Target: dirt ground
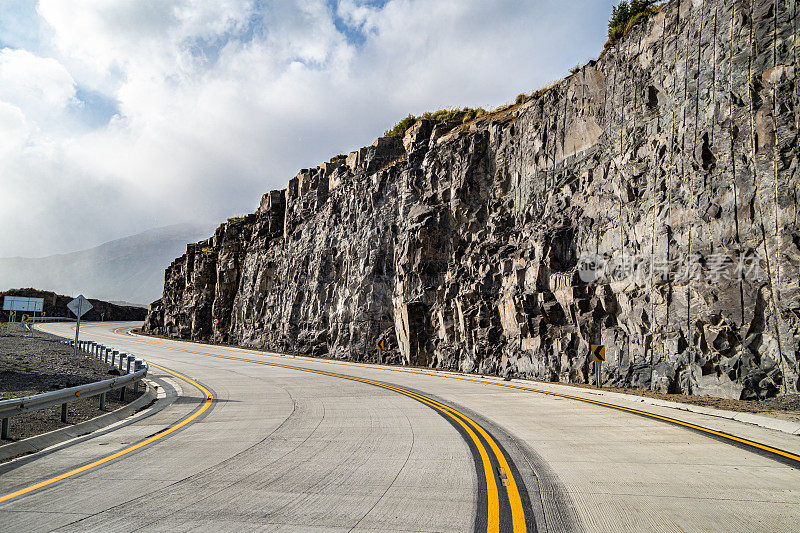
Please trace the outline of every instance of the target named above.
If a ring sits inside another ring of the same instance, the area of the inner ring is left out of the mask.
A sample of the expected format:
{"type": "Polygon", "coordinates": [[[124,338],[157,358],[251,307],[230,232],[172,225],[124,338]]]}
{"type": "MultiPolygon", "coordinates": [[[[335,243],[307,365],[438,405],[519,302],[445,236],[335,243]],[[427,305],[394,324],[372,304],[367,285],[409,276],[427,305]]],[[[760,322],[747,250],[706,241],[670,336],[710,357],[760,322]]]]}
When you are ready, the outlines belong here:
{"type": "MultiPolygon", "coordinates": [[[[12,324],[9,331],[5,323],[0,328],[0,399],[16,398],[108,379],[119,374],[117,370],[85,353],[79,352],[77,361],[73,360],[72,348],[62,343],[62,338],[34,330],[29,332],[17,324],[12,324]]],[[[119,390],[107,394],[104,412],[99,409],[99,396],[82,399],[68,404],[67,424],[60,421],[61,406],[20,414],[9,419],[9,435],[11,442],[85,421],[121,407],[119,390]]],[[[142,388],[135,398],[129,386],[126,395],[126,404],[142,394],[142,388]]]]}

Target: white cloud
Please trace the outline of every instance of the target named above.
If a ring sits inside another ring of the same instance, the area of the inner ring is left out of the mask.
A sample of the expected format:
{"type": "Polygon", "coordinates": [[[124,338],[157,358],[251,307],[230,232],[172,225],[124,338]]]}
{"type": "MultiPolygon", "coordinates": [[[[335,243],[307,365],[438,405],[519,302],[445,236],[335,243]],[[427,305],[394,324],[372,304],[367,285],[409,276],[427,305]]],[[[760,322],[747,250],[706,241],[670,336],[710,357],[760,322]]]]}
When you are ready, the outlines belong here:
{"type": "MultiPolygon", "coordinates": [[[[254,209],[261,192],[282,187],[295,171],[368,143],[404,115],[447,106],[498,106],[563,74],[570,66],[599,52],[610,1],[565,3],[549,0],[535,2],[443,0],[392,0],[381,7],[345,0],[335,7],[322,0],[307,1],[87,0],[80,3],[40,0],[37,11],[43,39],[36,52],[5,49],[0,56],[0,137],[8,132],[17,142],[0,142],[0,196],[14,199],[13,205],[36,205],[37,218],[18,223],[21,230],[0,240],[0,255],[40,255],[80,248],[154,226],[187,220],[215,221],[254,209]],[[73,115],[99,112],[89,100],[80,103],[82,90],[92,90],[116,107],[103,124],[88,131],[73,115]],[[589,35],[577,43],[574,35],[589,35]]],[[[20,219],[19,212],[7,209],[0,213],[0,226],[20,219]]]]}
{"type": "Polygon", "coordinates": [[[25,146],[29,130],[27,122],[21,109],[8,103],[0,101],[0,161],[5,156],[25,146]]]}
{"type": "Polygon", "coordinates": [[[28,51],[5,48],[0,51],[0,100],[14,104],[24,109],[36,110],[42,108],[63,108],[74,101],[75,89],[75,83],[68,71],[55,59],[38,57],[28,51]]]}

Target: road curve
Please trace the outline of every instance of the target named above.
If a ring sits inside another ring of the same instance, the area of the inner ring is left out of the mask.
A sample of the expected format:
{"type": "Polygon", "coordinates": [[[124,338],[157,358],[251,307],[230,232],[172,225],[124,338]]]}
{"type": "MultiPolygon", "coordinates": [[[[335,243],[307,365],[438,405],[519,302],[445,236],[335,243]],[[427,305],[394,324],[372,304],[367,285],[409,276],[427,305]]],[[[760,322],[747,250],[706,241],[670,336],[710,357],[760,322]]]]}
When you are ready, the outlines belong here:
{"type": "MultiPolygon", "coordinates": [[[[797,525],[800,477],[794,466],[675,425],[582,402],[484,383],[367,365],[277,356],[252,351],[130,336],[121,324],[90,324],[82,328],[82,336],[142,357],[152,364],[151,376],[169,393],[168,406],[136,423],[0,467],[0,521],[12,530],[199,530],[262,529],[268,530],[527,531],[743,530],[758,531],[790,530],[797,525]]],[[[47,324],[42,329],[67,336],[70,325],[47,324]]]]}

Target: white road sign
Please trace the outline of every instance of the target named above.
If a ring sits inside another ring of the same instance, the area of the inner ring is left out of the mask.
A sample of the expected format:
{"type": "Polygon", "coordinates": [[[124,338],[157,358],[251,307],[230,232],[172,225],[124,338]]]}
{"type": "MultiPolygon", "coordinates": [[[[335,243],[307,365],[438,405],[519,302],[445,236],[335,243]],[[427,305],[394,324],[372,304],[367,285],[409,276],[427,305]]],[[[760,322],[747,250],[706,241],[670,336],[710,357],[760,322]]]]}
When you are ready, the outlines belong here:
{"type": "Polygon", "coordinates": [[[92,304],[82,295],[80,295],[70,302],[67,306],[73,314],[74,314],[79,318],[83,316],[87,312],[93,308],[92,304]]]}
{"type": "Polygon", "coordinates": [[[43,312],[43,307],[44,299],[42,298],[16,297],[12,296],[4,296],[3,310],[8,311],[37,312],[43,312]]]}

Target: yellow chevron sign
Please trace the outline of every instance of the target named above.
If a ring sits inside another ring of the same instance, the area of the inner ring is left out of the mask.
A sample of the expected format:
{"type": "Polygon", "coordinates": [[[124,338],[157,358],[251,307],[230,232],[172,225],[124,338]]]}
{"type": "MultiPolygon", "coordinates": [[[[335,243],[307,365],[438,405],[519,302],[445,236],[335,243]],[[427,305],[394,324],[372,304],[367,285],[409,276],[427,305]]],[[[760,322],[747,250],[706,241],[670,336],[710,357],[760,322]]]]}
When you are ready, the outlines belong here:
{"type": "Polygon", "coordinates": [[[591,345],[592,356],[592,360],[596,362],[604,362],[606,358],[605,353],[605,345],[591,345]]]}

